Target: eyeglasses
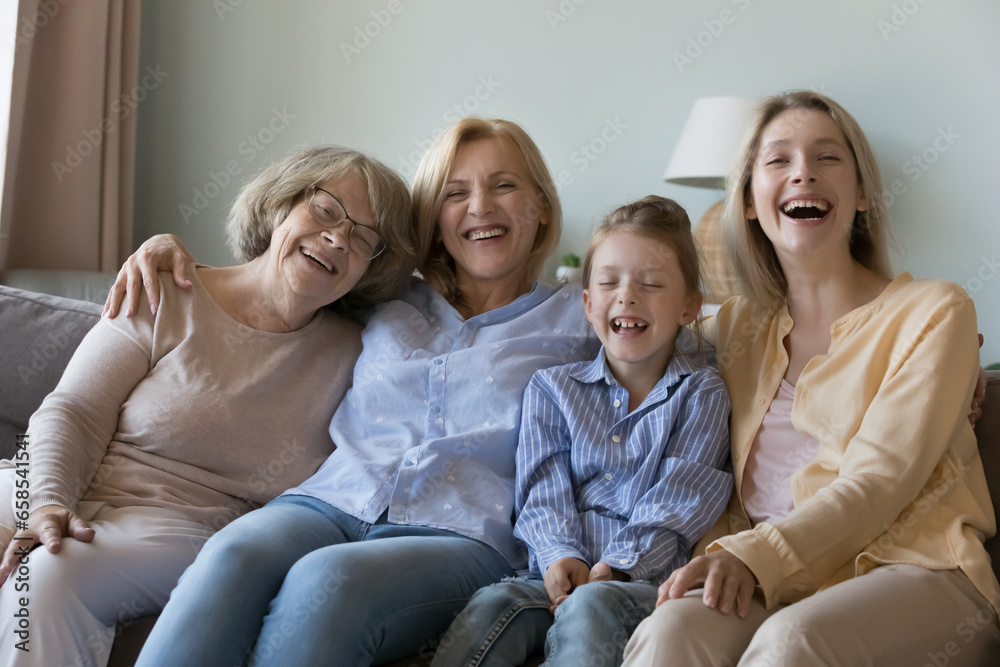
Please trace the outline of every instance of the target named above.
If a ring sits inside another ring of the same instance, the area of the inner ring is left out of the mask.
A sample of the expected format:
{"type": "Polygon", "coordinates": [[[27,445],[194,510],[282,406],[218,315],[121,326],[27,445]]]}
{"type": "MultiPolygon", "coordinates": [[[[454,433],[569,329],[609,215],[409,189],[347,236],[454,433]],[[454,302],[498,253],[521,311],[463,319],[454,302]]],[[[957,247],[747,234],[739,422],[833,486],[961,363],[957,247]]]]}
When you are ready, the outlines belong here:
{"type": "Polygon", "coordinates": [[[311,185],[306,191],[309,213],[315,221],[324,228],[335,229],[348,220],[352,223],[349,234],[349,248],[362,259],[370,260],[382,253],[386,246],[385,241],[373,227],[359,223],[350,218],[341,202],[332,194],[315,185],[311,185]]]}

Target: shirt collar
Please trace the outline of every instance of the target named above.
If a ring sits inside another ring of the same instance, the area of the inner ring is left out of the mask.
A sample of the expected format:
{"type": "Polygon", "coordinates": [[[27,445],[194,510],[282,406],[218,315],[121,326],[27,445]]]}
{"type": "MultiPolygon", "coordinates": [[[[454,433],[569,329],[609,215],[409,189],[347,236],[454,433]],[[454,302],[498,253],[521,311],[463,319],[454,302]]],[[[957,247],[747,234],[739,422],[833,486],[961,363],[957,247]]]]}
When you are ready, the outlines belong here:
{"type": "MultiPolygon", "coordinates": [[[[694,373],[699,364],[695,362],[699,354],[697,337],[687,329],[683,328],[675,341],[674,353],[663,377],[659,380],[650,393],[646,400],[659,400],[666,395],[668,389],[676,384],[683,378],[694,373]]],[[[584,363],[581,368],[570,374],[573,379],[586,384],[592,384],[603,380],[608,386],[621,386],[614,377],[607,363],[605,348],[603,344],[597,356],[593,361],[584,363]]]]}

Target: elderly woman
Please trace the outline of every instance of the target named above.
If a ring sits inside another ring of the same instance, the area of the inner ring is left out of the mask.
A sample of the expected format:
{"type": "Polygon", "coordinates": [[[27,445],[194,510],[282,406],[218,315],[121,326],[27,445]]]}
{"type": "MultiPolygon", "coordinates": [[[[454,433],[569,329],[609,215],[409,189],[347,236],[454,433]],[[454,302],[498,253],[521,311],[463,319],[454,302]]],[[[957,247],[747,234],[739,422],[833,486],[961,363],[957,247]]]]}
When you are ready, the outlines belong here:
{"type": "MultiPolygon", "coordinates": [[[[358,665],[382,662],[428,649],[478,588],[497,581],[525,565],[525,554],[513,538],[514,460],[523,391],[535,370],[594,356],[598,347],[582,313],[580,287],[557,289],[536,281],[546,257],[555,249],[560,231],[560,207],[553,181],[536,146],[522,129],[511,122],[469,118],[445,130],[423,158],[414,185],[423,280],[414,280],[402,298],[376,308],[368,320],[352,387],[334,415],[329,429],[338,447],[313,478],[218,532],[183,576],[146,644],[140,665],[242,664],[358,665]]],[[[150,260],[170,262],[179,248],[168,241],[150,260]]],[[[127,268],[119,278],[138,286],[138,273],[127,268]]]]}
{"type": "MultiPolygon", "coordinates": [[[[409,191],[400,177],[383,165],[355,151],[335,146],[303,150],[266,169],[242,190],[227,221],[231,244],[246,264],[228,268],[186,267],[194,288],[184,292],[163,279],[156,315],[144,308],[132,319],[103,320],[85,337],[56,388],[29,421],[29,460],[17,464],[29,483],[5,470],[4,493],[27,497],[28,525],[10,544],[0,574],[5,580],[26,546],[40,542],[47,548],[30,553],[30,593],[10,578],[0,591],[0,664],[70,665],[106,663],[117,621],[159,612],[180,575],[215,531],[313,474],[334,448],[326,426],[347,388],[361,347],[360,326],[324,306],[375,303],[398,291],[412,271],[415,256],[409,191]],[[31,622],[26,635],[17,635],[19,600],[27,596],[31,622]]],[[[6,502],[3,542],[10,542],[15,522],[6,502]]]]}
{"type": "Polygon", "coordinates": [[[809,91],[774,97],[765,103],[734,167],[724,213],[732,260],[744,294],[725,303],[714,321],[721,372],[732,397],[732,454],[737,490],[714,543],[661,585],[657,611],[637,629],[626,651],[627,666],[680,665],[995,665],[1000,637],[997,621],[1000,591],[982,541],[997,529],[974,434],[966,416],[977,376],[976,317],[972,301],[959,286],[941,281],[915,281],[906,273],[890,278],[885,248],[886,220],[878,169],[867,140],[855,120],[831,99],[809,91]]]}

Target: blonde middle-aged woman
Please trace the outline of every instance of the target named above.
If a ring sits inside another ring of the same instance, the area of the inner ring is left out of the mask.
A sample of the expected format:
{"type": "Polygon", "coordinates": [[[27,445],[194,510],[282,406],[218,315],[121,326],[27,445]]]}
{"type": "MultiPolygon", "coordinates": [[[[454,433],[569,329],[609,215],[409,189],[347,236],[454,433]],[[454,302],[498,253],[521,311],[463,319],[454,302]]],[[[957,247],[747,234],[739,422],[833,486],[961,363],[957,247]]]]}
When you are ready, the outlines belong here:
{"type": "Polygon", "coordinates": [[[628,667],[660,665],[995,665],[1000,651],[1000,591],[982,541],[995,533],[995,520],[974,433],[966,416],[977,378],[976,315],[971,299],[959,286],[941,281],[915,281],[906,273],[891,279],[885,250],[886,218],[878,167],[858,122],[833,100],[810,91],[774,96],[764,104],[733,168],[724,215],[729,249],[743,294],[725,303],[707,334],[716,341],[720,369],[732,399],[732,455],[737,491],[707,552],[676,571],[660,588],[657,610],[636,631],[625,652],[628,667]]]}
{"type": "MultiPolygon", "coordinates": [[[[526,565],[525,553],[513,538],[514,462],[523,392],[535,370],[595,356],[598,344],[582,314],[580,286],[558,289],[537,281],[545,260],[557,247],[562,215],[555,186],[538,148],[520,126],[508,121],[467,118],[446,129],[426,152],[414,181],[414,203],[419,229],[421,274],[400,298],[376,308],[367,320],[352,386],[334,415],[329,429],[338,448],[314,476],[263,507],[230,524],[211,539],[179,582],[141,654],[139,665],[230,665],[234,664],[367,665],[430,650],[476,589],[495,582],[526,565]]],[[[179,246],[169,240],[145,258],[170,265],[179,246]]],[[[140,282],[131,261],[119,282],[140,282]]]]}
{"type": "Polygon", "coordinates": [[[334,408],[347,390],[361,346],[361,327],[326,306],[359,308],[397,294],[415,265],[411,202],[406,182],[382,164],[354,150],[328,146],[301,150],[264,170],[240,192],[227,222],[232,247],[245,264],[224,268],[186,266],[192,289],[178,290],[166,274],[160,277],[160,298],[155,315],[144,307],[132,318],[102,319],[80,344],[58,385],[29,421],[27,454],[1,476],[4,498],[15,496],[18,520],[30,511],[27,526],[11,540],[15,525],[9,500],[0,505],[2,542],[8,548],[0,572],[0,665],[105,665],[118,621],[159,612],[180,576],[212,533],[314,473],[335,447],[327,430],[334,408]],[[19,587],[20,579],[6,575],[25,562],[31,590],[19,587]],[[24,556],[28,546],[40,542],[44,547],[24,556]],[[28,611],[27,629],[20,621],[28,611]]]}

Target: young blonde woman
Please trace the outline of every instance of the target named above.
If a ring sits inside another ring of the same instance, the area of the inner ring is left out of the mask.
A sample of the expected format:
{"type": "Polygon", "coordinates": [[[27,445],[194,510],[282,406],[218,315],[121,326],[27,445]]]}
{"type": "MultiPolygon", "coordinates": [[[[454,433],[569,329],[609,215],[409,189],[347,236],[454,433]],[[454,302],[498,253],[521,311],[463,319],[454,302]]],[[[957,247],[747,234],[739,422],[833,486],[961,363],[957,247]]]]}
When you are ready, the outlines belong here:
{"type": "Polygon", "coordinates": [[[995,520],[968,412],[977,379],[976,316],[971,299],[959,286],[940,281],[914,281],[908,273],[891,278],[885,251],[886,218],[878,169],[868,142],[855,120],[831,99],[809,91],[773,97],[763,105],[733,171],[725,211],[729,247],[743,295],[726,302],[707,333],[716,341],[721,371],[732,398],[732,455],[737,491],[707,552],[673,574],[660,588],[657,610],[636,631],[626,650],[625,665],[855,665],[993,665],[1000,645],[997,617],[1000,591],[982,540],[995,532],[995,520]]]}

